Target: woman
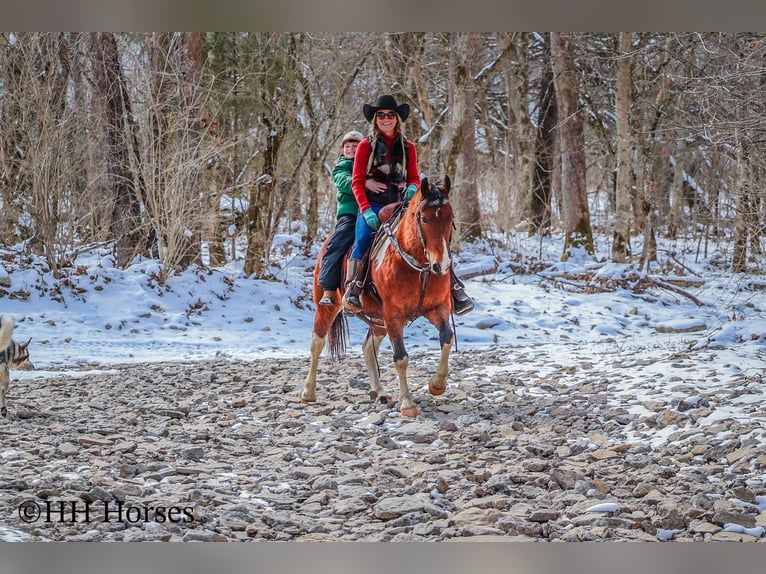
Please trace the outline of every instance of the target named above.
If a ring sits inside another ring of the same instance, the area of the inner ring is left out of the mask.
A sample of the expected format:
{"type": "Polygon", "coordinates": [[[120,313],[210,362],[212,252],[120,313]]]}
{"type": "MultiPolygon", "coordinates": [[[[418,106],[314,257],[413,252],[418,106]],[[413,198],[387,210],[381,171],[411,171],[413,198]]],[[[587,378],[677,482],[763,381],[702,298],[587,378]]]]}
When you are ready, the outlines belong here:
{"type": "MultiPolygon", "coordinates": [[[[353,168],[351,186],[359,207],[355,230],[355,241],[347,266],[347,277],[346,291],[343,297],[344,309],[356,314],[362,310],[361,296],[366,270],[361,262],[370,245],[374,231],[381,225],[377,214],[385,204],[411,199],[419,187],[420,179],[417,163],[417,155],[415,145],[404,137],[402,125],[409,115],[410,107],[406,102],[399,105],[392,95],[381,95],[374,105],[364,104],[363,109],[364,116],[372,125],[370,137],[361,141],[357,149],[353,168]]],[[[474,306],[472,300],[466,295],[462,284],[451,269],[451,282],[454,313],[460,315],[469,312],[474,306]]]]}
{"type": "Polygon", "coordinates": [[[355,240],[347,266],[347,288],[343,298],[344,307],[351,312],[360,312],[362,308],[360,297],[363,286],[364,272],[361,262],[371,243],[374,231],[381,225],[377,213],[387,204],[411,198],[417,190],[420,181],[417,163],[417,156],[414,144],[405,138],[402,132],[402,123],[408,118],[410,107],[404,102],[400,106],[392,95],[381,95],[374,105],[364,104],[363,109],[364,116],[372,125],[370,136],[362,141],[357,148],[352,175],[351,187],[359,207],[355,230],[355,240]]]}
{"type": "Polygon", "coordinates": [[[351,182],[355,153],[359,142],[366,138],[358,131],[350,131],[344,135],[341,144],[341,152],[332,171],[333,181],[337,189],[336,200],[337,200],[336,223],[335,229],[323,257],[318,283],[325,290],[319,302],[320,305],[333,305],[335,301],[335,294],[341,283],[341,268],[343,257],[355,239],[355,227],[358,210],[358,205],[351,189],[351,182]]]}

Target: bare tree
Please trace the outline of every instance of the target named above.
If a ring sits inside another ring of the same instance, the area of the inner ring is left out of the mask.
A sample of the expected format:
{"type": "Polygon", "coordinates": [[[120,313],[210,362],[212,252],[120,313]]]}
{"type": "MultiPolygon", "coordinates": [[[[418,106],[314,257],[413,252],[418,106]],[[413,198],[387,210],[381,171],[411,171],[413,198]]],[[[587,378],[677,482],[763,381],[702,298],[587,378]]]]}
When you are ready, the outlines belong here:
{"type": "Polygon", "coordinates": [[[643,231],[643,244],[640,259],[642,268],[648,268],[649,264],[657,259],[657,234],[658,218],[663,205],[668,204],[670,168],[669,144],[664,130],[667,110],[675,96],[670,71],[674,61],[673,44],[670,37],[666,37],[655,46],[654,37],[644,37],[645,45],[641,58],[632,60],[638,76],[642,78],[641,93],[636,95],[636,100],[644,104],[637,109],[637,128],[634,140],[638,157],[634,163],[636,188],[632,195],[635,229],[643,231]]]}
{"type": "Polygon", "coordinates": [[[279,162],[282,145],[293,117],[292,111],[296,101],[295,44],[288,35],[265,35],[260,38],[263,50],[259,53],[262,75],[257,85],[259,102],[264,106],[259,117],[261,125],[261,161],[260,175],[250,188],[246,230],[248,243],[244,271],[248,275],[263,276],[267,268],[270,247],[279,222],[290,201],[288,194],[292,191],[279,185],[279,162]]]}
{"type": "Polygon", "coordinates": [[[630,159],[632,144],[630,129],[631,69],[632,33],[622,31],[619,35],[619,49],[617,67],[616,101],[617,141],[617,164],[615,190],[615,199],[616,219],[614,229],[612,251],[612,261],[618,263],[626,262],[629,253],[630,237],[632,172],[630,159]]]}
{"type": "Polygon", "coordinates": [[[555,135],[555,129],[557,122],[556,99],[550,53],[550,33],[546,33],[546,37],[543,45],[542,66],[539,93],[537,125],[535,133],[534,158],[532,184],[532,192],[530,196],[530,234],[535,233],[547,236],[550,232],[551,221],[552,175],[554,167],[555,135]]]}
{"type": "Polygon", "coordinates": [[[3,212],[16,216],[13,233],[19,233],[33,251],[44,254],[55,274],[67,263],[73,244],[81,229],[89,206],[72,173],[81,174],[81,157],[85,155],[85,132],[77,122],[82,119],[82,114],[76,114],[67,97],[71,85],[72,51],[70,40],[77,41],[78,36],[64,34],[16,33],[6,47],[6,72],[3,77],[2,96],[4,117],[2,126],[3,148],[2,158],[3,212]]]}
{"type": "Polygon", "coordinates": [[[507,122],[505,139],[507,146],[506,169],[511,173],[506,173],[501,179],[505,188],[501,204],[506,219],[502,227],[507,230],[513,225],[513,218],[527,217],[526,207],[530,205],[533,186],[532,180],[535,148],[535,138],[530,113],[530,97],[531,59],[528,54],[531,49],[532,35],[518,32],[507,35],[505,48],[498,59],[506,59],[504,82],[507,87],[507,122]]]}
{"type": "Polygon", "coordinates": [[[185,167],[181,173],[176,174],[175,185],[179,192],[187,197],[194,214],[189,220],[185,235],[186,245],[178,262],[181,267],[186,268],[193,262],[200,262],[200,247],[203,240],[203,230],[211,228],[210,219],[218,220],[220,203],[215,193],[210,193],[201,187],[201,174],[203,161],[202,140],[203,132],[201,123],[202,117],[202,53],[201,34],[197,32],[185,32],[180,34],[177,45],[178,91],[178,126],[176,130],[176,142],[180,163],[185,167]]]}
{"type": "Polygon", "coordinates": [[[94,97],[100,111],[102,129],[100,141],[104,164],[103,188],[112,205],[111,224],[117,266],[124,267],[129,264],[139,249],[140,205],[131,168],[130,153],[130,132],[128,128],[128,117],[132,115],[130,100],[122,70],[121,56],[114,33],[92,33],[93,69],[96,92],[94,97]]]}
{"type": "Polygon", "coordinates": [[[218,202],[202,189],[201,168],[215,153],[208,141],[209,131],[202,128],[202,111],[204,98],[201,82],[201,36],[195,33],[151,33],[146,35],[141,46],[146,51],[148,64],[142,68],[143,74],[138,76],[136,90],[140,93],[143,103],[140,120],[143,127],[140,152],[136,154],[139,173],[144,189],[142,196],[146,213],[146,227],[157,248],[157,255],[163,263],[164,274],[177,267],[185,268],[193,262],[200,262],[200,249],[204,230],[211,226],[205,223],[208,216],[217,218],[218,202]]]}
{"type": "Polygon", "coordinates": [[[482,233],[480,206],[477,183],[478,165],[476,146],[476,98],[477,84],[476,80],[480,43],[480,33],[469,32],[464,39],[463,63],[459,67],[459,109],[461,139],[459,160],[460,188],[458,196],[458,238],[470,241],[478,239],[482,233]]]}
{"type": "Polygon", "coordinates": [[[748,253],[753,253],[754,235],[757,220],[756,197],[754,171],[749,142],[741,141],[738,150],[737,164],[738,168],[738,190],[736,196],[736,217],[734,227],[734,246],[732,258],[732,271],[743,273],[747,271],[748,253]]]}
{"type": "Polygon", "coordinates": [[[570,33],[551,33],[551,52],[559,122],[561,165],[562,207],[565,237],[564,251],[561,260],[567,260],[575,250],[582,249],[591,256],[594,251],[587,196],[583,124],[582,114],[579,104],[577,76],[574,64],[574,35],[570,33]]]}

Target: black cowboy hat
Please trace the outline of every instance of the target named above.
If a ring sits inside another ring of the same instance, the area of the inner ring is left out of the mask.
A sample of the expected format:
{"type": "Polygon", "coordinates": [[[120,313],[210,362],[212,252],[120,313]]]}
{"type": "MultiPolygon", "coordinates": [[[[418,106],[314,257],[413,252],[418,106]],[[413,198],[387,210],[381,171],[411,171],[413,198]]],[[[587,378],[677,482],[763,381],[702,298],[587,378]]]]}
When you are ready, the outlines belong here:
{"type": "Polygon", "coordinates": [[[364,104],[363,109],[364,116],[366,117],[367,121],[372,122],[376,112],[382,109],[388,109],[396,111],[403,123],[406,120],[410,112],[410,108],[409,104],[405,103],[398,105],[394,97],[390,95],[385,94],[378,97],[375,105],[364,104]]]}

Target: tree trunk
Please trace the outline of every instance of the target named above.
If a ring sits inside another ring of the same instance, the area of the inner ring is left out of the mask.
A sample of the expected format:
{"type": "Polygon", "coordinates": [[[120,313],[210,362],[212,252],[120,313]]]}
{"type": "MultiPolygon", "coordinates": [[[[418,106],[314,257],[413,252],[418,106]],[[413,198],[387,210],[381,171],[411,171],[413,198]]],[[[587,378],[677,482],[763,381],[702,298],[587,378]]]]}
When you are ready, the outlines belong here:
{"type": "Polygon", "coordinates": [[[511,164],[510,177],[503,177],[500,192],[504,196],[499,219],[503,230],[508,229],[527,215],[526,208],[530,205],[532,190],[532,166],[534,162],[534,142],[529,111],[529,58],[527,54],[529,48],[527,34],[515,33],[509,36],[505,52],[513,64],[505,75],[507,95],[507,108],[508,122],[507,137],[509,157],[511,164]]]}
{"type": "Polygon", "coordinates": [[[685,154],[685,145],[682,137],[676,132],[675,141],[677,142],[675,148],[672,184],[670,194],[670,210],[667,229],[667,237],[671,239],[676,239],[683,225],[683,207],[684,203],[683,186],[683,158],[685,154]]]}
{"type": "Polygon", "coordinates": [[[144,155],[147,174],[147,199],[150,206],[149,214],[152,221],[152,233],[155,238],[158,259],[164,260],[174,242],[170,220],[178,216],[166,207],[165,202],[169,200],[168,185],[168,174],[165,167],[169,141],[169,103],[171,99],[170,88],[171,76],[169,64],[170,56],[170,37],[167,32],[148,34],[150,69],[152,73],[150,84],[149,122],[150,134],[147,151],[144,155]]]}
{"type": "Polygon", "coordinates": [[[115,244],[116,266],[121,267],[127,266],[136,254],[139,243],[140,215],[140,206],[136,192],[130,166],[130,147],[131,135],[127,129],[127,118],[130,114],[130,101],[122,71],[121,58],[114,33],[93,33],[94,71],[97,92],[102,108],[102,139],[106,165],[107,191],[113,199],[112,222],[111,227],[115,244]]]}
{"type": "Polygon", "coordinates": [[[612,255],[612,261],[616,263],[624,263],[630,254],[631,189],[632,185],[630,157],[632,142],[630,131],[631,72],[632,33],[622,31],[619,35],[619,49],[617,69],[616,101],[617,135],[617,178],[615,200],[616,222],[613,236],[612,255]]]}
{"type": "MultiPolygon", "coordinates": [[[[205,198],[202,228],[202,239],[208,244],[209,260],[209,265],[213,267],[226,265],[226,254],[223,231],[223,219],[221,213],[221,201],[222,197],[221,186],[225,176],[222,175],[223,169],[219,164],[220,159],[217,155],[209,159],[209,163],[203,170],[201,178],[202,192],[205,198]]],[[[218,137],[211,133],[211,137],[218,137]]]]}
{"type": "Polygon", "coordinates": [[[463,73],[465,82],[461,91],[462,102],[459,108],[462,112],[460,130],[463,134],[461,143],[460,156],[460,179],[459,208],[460,220],[458,224],[458,234],[461,239],[472,241],[481,237],[482,231],[478,195],[477,176],[478,172],[476,152],[476,115],[475,104],[477,87],[474,79],[476,75],[475,64],[477,60],[480,37],[479,33],[472,32],[467,34],[465,41],[465,51],[463,57],[463,73]]]}
{"type": "Polygon", "coordinates": [[[543,49],[543,67],[541,78],[537,126],[535,140],[531,200],[530,205],[530,224],[529,231],[530,235],[536,233],[546,237],[550,233],[551,219],[552,175],[554,167],[555,129],[557,121],[556,100],[550,56],[550,33],[547,33],[543,49]]]}
{"type": "Polygon", "coordinates": [[[734,222],[734,245],[732,259],[732,271],[739,273],[747,272],[748,247],[751,243],[754,232],[753,225],[754,208],[752,199],[755,192],[753,183],[752,162],[748,143],[741,141],[737,152],[738,184],[735,194],[736,202],[735,207],[736,211],[734,222]]]}
{"type": "Polygon", "coordinates": [[[246,226],[248,240],[244,270],[245,275],[261,278],[268,263],[268,255],[273,235],[273,229],[275,217],[275,208],[274,196],[282,191],[276,188],[276,169],[282,137],[264,118],[269,129],[266,144],[262,174],[251,187],[246,226]]]}
{"type": "Polygon", "coordinates": [[[562,260],[566,262],[577,250],[583,250],[590,256],[594,255],[594,250],[587,196],[586,181],[585,147],[582,114],[579,108],[579,93],[573,53],[573,35],[569,33],[552,33],[552,56],[558,115],[560,126],[559,130],[561,161],[562,210],[565,236],[565,242],[562,260]]]}
{"type": "Polygon", "coordinates": [[[176,174],[176,190],[187,197],[187,205],[192,208],[186,221],[185,245],[177,263],[184,269],[194,262],[200,262],[200,251],[205,217],[214,217],[217,221],[219,214],[219,202],[205,196],[208,190],[201,189],[201,160],[200,146],[202,138],[201,114],[202,65],[201,32],[183,32],[177,45],[180,99],[178,112],[179,118],[176,139],[183,172],[176,174]]]}
{"type": "Polygon", "coordinates": [[[655,184],[654,180],[649,180],[648,189],[644,195],[643,206],[643,210],[645,218],[644,231],[644,242],[641,257],[641,269],[648,271],[650,263],[656,261],[657,257],[656,224],[656,211],[655,184]]]}
{"type": "MultiPolygon", "coordinates": [[[[319,213],[318,198],[319,176],[321,172],[320,153],[317,137],[321,122],[317,114],[311,88],[311,80],[304,71],[296,71],[297,79],[302,88],[306,119],[308,122],[309,136],[304,157],[308,158],[308,174],[306,184],[307,193],[293,218],[299,218],[302,212],[301,207],[305,207],[304,220],[306,227],[306,249],[316,240],[319,224],[319,213]]],[[[294,49],[303,48],[303,41],[294,49]]],[[[301,161],[296,171],[300,171],[301,161]]],[[[301,180],[293,179],[297,182],[301,180]]]]}
{"type": "Polygon", "coordinates": [[[448,60],[446,95],[448,112],[447,113],[446,126],[442,133],[442,140],[439,147],[444,153],[443,163],[445,172],[449,175],[454,174],[457,180],[457,167],[459,152],[462,147],[462,137],[463,137],[458,109],[460,105],[460,93],[465,83],[464,70],[459,64],[458,54],[459,50],[459,33],[449,33],[449,62],[448,60]]]}

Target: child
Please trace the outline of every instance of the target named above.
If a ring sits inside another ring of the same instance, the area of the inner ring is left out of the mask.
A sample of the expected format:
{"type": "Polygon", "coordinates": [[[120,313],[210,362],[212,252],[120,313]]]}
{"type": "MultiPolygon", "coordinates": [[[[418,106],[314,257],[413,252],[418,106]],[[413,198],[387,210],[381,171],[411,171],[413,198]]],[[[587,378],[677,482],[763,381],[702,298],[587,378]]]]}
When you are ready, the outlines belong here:
{"type": "Polygon", "coordinates": [[[351,188],[351,180],[355,154],[359,142],[365,138],[359,131],[350,131],[343,136],[341,153],[337,160],[332,173],[334,183],[337,189],[337,217],[335,229],[322,260],[322,264],[319,277],[319,284],[325,290],[319,302],[320,305],[333,305],[335,292],[340,288],[341,278],[341,268],[343,257],[354,242],[356,220],[359,207],[351,188]]]}

